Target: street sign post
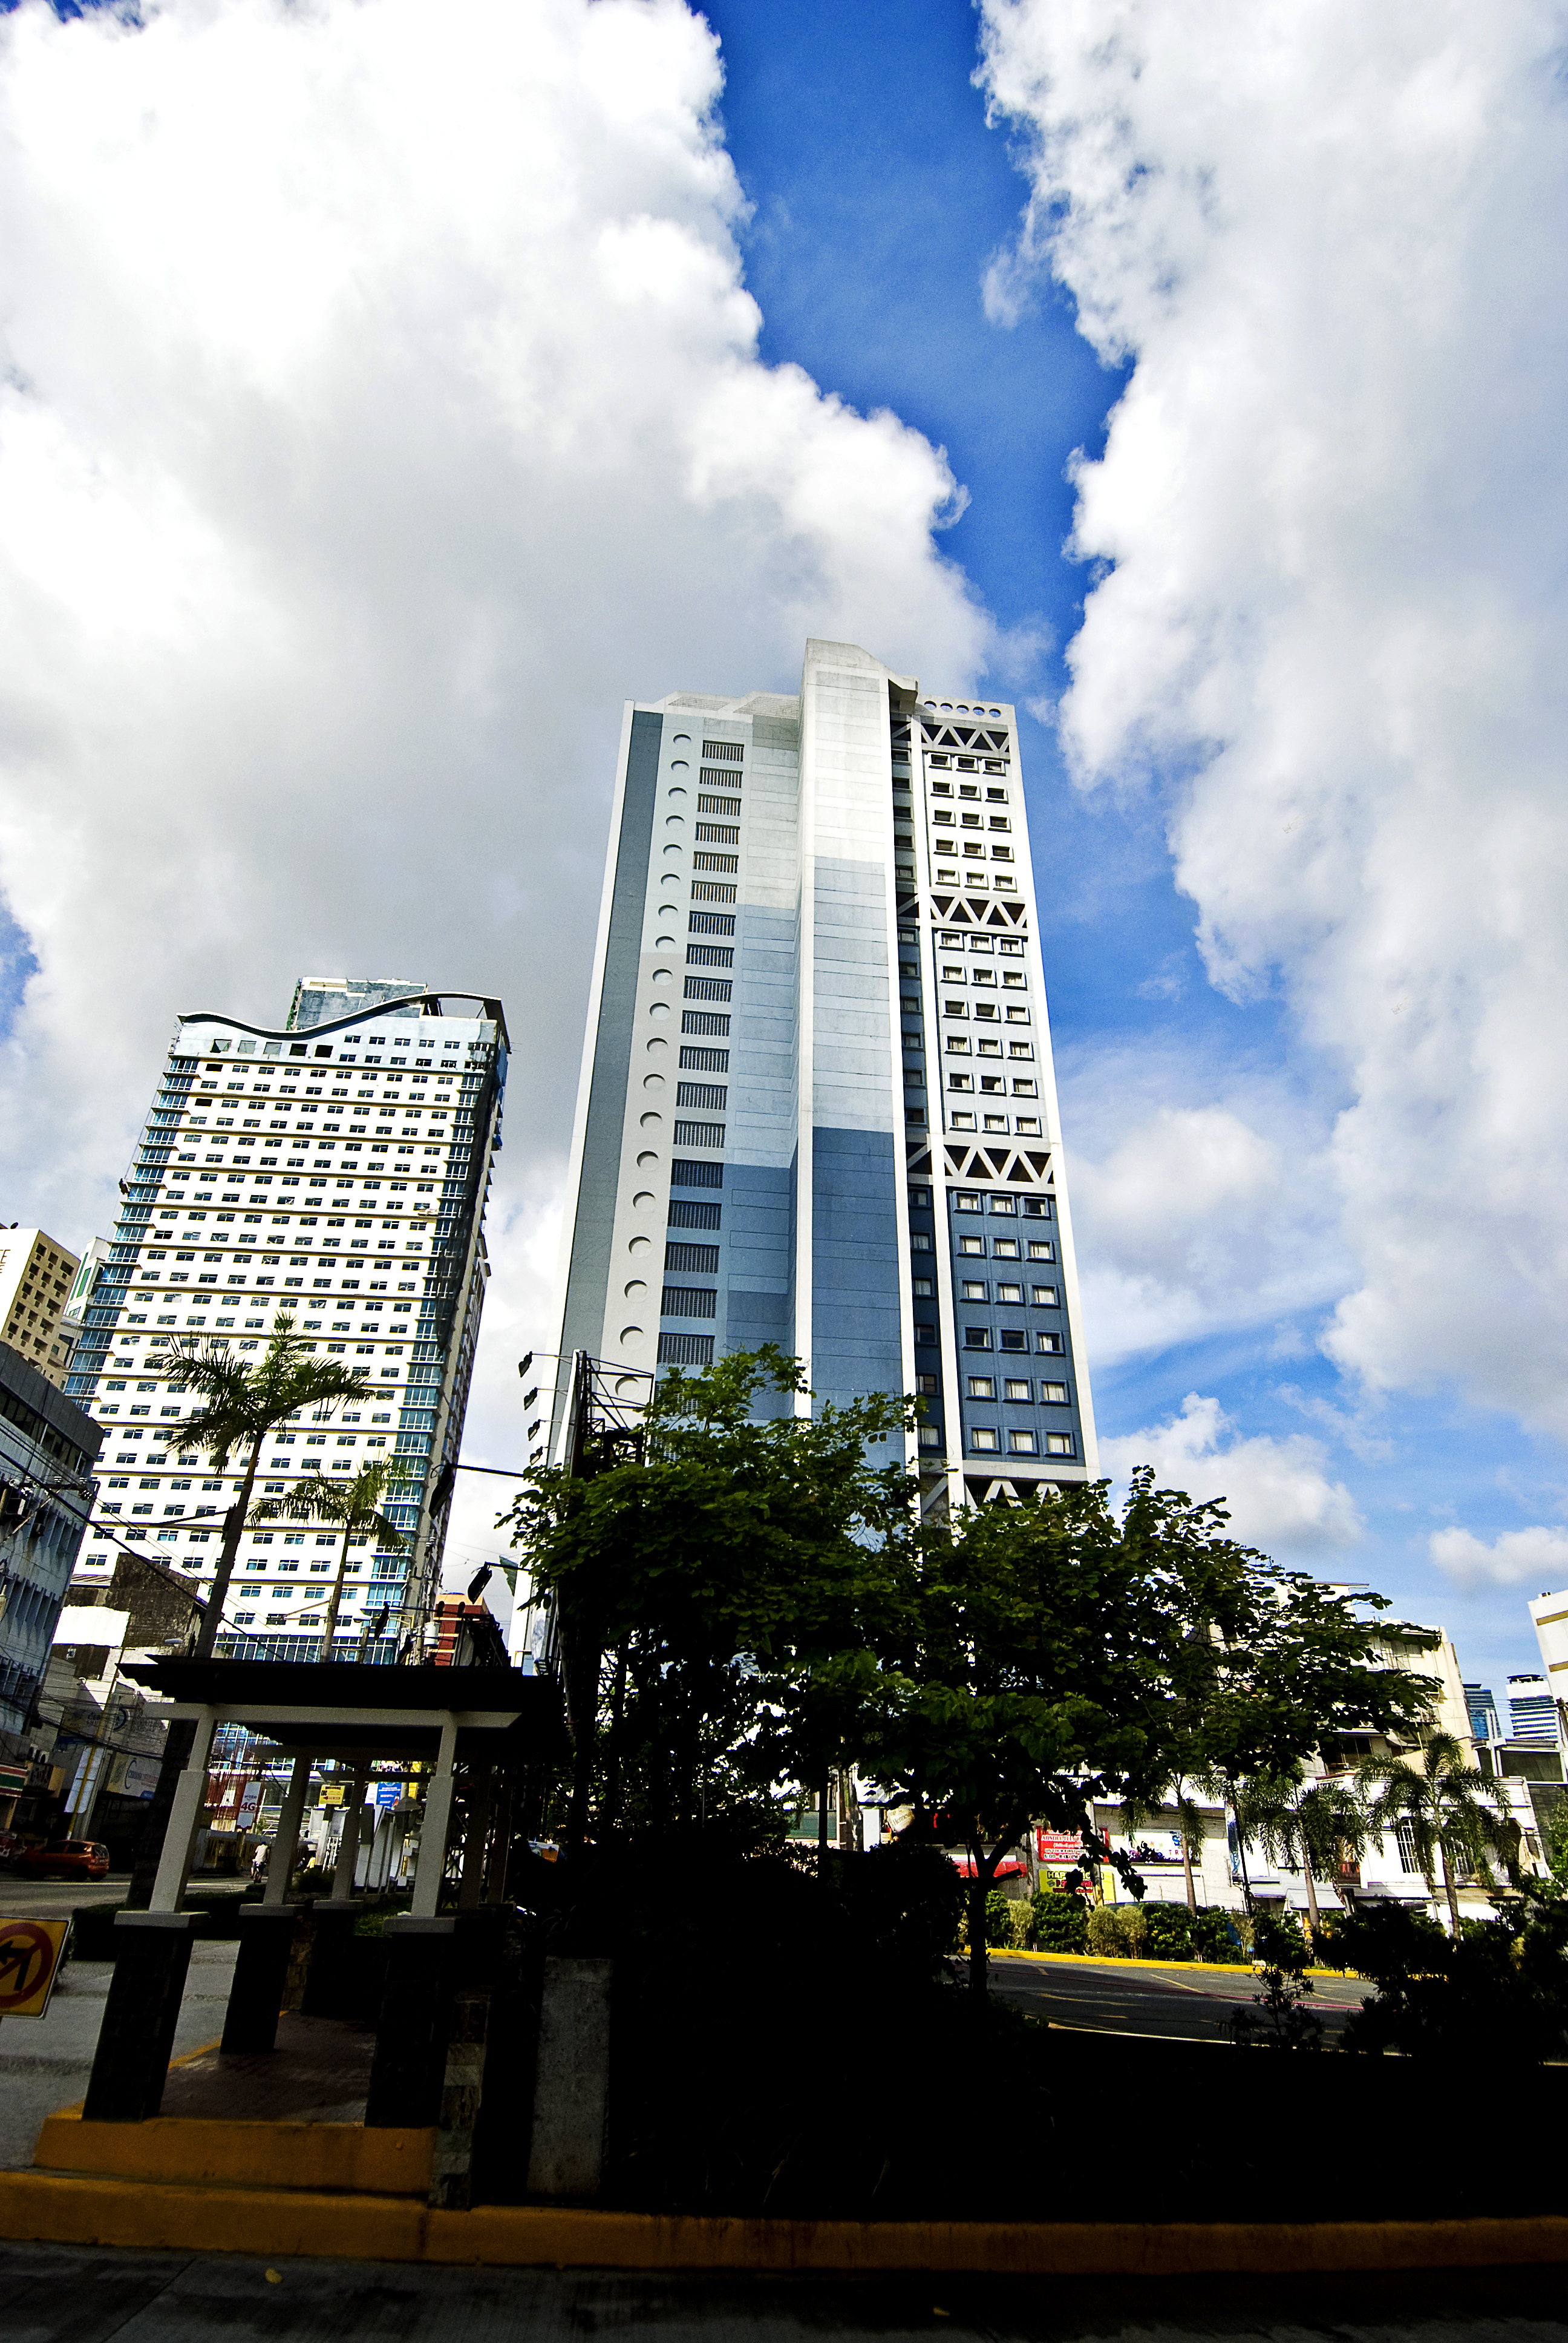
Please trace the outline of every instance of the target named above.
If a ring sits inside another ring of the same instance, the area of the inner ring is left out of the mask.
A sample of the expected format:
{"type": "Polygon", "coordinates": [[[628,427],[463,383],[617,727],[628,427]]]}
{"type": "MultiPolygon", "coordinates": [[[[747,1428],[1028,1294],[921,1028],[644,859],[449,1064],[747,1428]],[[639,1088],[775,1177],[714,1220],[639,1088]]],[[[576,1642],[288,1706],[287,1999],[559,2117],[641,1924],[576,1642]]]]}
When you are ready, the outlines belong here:
{"type": "Polygon", "coordinates": [[[73,1925],[72,1920],[48,1921],[0,1918],[0,2016],[43,2018],[45,2014],[73,1925]]]}

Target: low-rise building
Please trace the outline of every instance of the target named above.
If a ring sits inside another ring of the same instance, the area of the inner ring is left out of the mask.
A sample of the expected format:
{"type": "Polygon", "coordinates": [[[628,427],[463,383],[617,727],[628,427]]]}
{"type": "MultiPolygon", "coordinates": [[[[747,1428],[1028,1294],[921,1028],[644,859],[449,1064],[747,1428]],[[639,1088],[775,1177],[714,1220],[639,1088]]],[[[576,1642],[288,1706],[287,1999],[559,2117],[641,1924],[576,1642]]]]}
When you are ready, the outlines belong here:
{"type": "Polygon", "coordinates": [[[36,1786],[32,1775],[49,1743],[40,1733],[38,1706],[57,1616],[78,1553],[97,1485],[92,1476],[102,1437],[95,1424],[13,1344],[0,1342],[0,1824],[14,1823],[15,1801],[31,1797],[36,1786]]]}

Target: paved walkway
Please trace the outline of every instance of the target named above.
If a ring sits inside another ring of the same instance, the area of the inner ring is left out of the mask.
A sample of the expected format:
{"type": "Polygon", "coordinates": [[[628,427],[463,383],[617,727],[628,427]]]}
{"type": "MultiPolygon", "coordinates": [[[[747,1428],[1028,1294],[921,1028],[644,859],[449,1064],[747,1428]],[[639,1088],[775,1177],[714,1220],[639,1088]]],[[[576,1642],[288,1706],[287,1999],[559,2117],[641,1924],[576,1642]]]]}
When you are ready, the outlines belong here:
{"type": "Polygon", "coordinates": [[[1542,2270],[1277,2280],[1017,2282],[893,2278],[852,2282],[813,2278],[657,2278],[589,2272],[464,2269],[297,2259],[268,2267],[254,2258],[0,2245],[0,2284],[7,2335],[28,2343],[341,2343],[346,2337],[410,2343],[582,2343],[586,2336],[648,2337],[650,2343],[821,2343],[842,2337],[896,2343],[1019,2338],[1040,2343],[1085,2343],[1088,2338],[1174,2343],[1223,2337],[1227,2343],[1291,2343],[1321,2337],[1340,2343],[1568,2343],[1562,2270],[1542,2270]]]}
{"type": "MultiPolygon", "coordinates": [[[[28,2166],[45,2117],[82,2099],[86,2088],[112,1971],[108,1962],[68,1962],[43,2020],[0,2019],[0,2167],[28,2166]]],[[[197,1939],[194,1946],[175,2045],[176,2057],[215,2040],[220,2036],[237,1947],[234,1943],[206,1943],[197,1939]]],[[[25,1904],[0,1894],[0,1914],[53,1917],[30,1893],[25,1904]]]]}

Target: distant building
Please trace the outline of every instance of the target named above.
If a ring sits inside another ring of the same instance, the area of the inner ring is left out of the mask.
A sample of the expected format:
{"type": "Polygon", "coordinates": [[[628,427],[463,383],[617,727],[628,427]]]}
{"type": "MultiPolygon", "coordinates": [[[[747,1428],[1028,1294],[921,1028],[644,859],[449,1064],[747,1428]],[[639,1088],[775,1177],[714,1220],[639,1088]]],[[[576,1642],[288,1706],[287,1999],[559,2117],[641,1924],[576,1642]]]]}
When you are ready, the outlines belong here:
{"type": "Polygon", "coordinates": [[[38,1228],[0,1228],[0,1335],[56,1387],[64,1387],[72,1349],[72,1329],[62,1322],[79,1266],[78,1257],[38,1228]]]}
{"type": "Polygon", "coordinates": [[[18,1781],[15,1768],[35,1763],[34,1725],[57,1616],[81,1544],[96,1486],[92,1475],[102,1435],[87,1415],[55,1388],[42,1369],[8,1343],[0,1343],[0,1818],[4,1817],[6,1799],[26,1789],[26,1773],[18,1781]]]}
{"type": "Polygon", "coordinates": [[[1565,1713],[1563,1704],[1568,1701],[1568,1593],[1545,1593],[1527,1604],[1542,1657],[1542,1669],[1555,1703],[1561,1731],[1565,1713]]]}
{"type": "MultiPolygon", "coordinates": [[[[290,1312],[308,1351],[365,1373],[364,1396],[339,1409],[276,1427],[262,1460],[256,1495],[282,1497],[306,1472],[342,1473],[394,1459],[407,1479],[383,1508],[406,1543],[381,1552],[370,1535],[352,1539],[337,1648],[347,1656],[384,1609],[390,1624],[369,1654],[386,1660],[419,1643],[441,1579],[442,1547],[488,1269],[482,1230],[508,1060],[499,1002],[374,980],[312,979],[297,987],[286,1026],[270,1030],[213,1012],[181,1017],[131,1170],[119,1225],[87,1302],[69,1386],[106,1428],[106,1481],[81,1567],[85,1583],[101,1586],[121,1545],[146,1542],[206,1591],[247,1458],[231,1454],[226,1473],[186,1444],[181,1423],[201,1403],[146,1371],[162,1342],[193,1333],[260,1359],[278,1312],[290,1312]]],[[[270,1658],[315,1658],[339,1535],[327,1528],[285,1523],[246,1532],[217,1650],[270,1658]]]]}
{"type": "Polygon", "coordinates": [[[1486,1744],[1503,1737],[1495,1699],[1491,1690],[1478,1684],[1465,1684],[1463,1690],[1472,1735],[1478,1744],[1486,1744]]]}
{"type": "Polygon", "coordinates": [[[1555,1749],[1559,1741],[1557,1712],[1550,1683],[1545,1676],[1535,1674],[1510,1675],[1508,1696],[1512,1740],[1555,1749]]]}
{"type": "Polygon", "coordinates": [[[456,1598],[443,1598],[436,1604],[434,1621],[437,1639],[428,1657],[437,1665],[509,1666],[512,1660],[498,1624],[484,1601],[470,1603],[456,1598]]]}

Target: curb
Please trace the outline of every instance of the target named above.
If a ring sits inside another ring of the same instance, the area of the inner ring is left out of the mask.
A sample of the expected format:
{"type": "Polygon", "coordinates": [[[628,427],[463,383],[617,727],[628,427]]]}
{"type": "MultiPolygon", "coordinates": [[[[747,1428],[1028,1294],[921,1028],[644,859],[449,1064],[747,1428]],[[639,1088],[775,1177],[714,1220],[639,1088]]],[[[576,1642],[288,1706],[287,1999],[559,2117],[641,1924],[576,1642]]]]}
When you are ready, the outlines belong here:
{"type": "Polygon", "coordinates": [[[991,2276],[1164,2276],[1494,2268],[1568,2264],[1568,2217],[1314,2224],[872,2223],[655,2216],[543,2207],[489,2207],[451,2213],[381,2197],[179,2187],[0,2172],[0,2237],[55,2243],[462,2266],[830,2272],[969,2272],[991,2276]]]}
{"type": "MultiPolygon", "coordinates": [[[[1250,1960],[1235,1963],[1181,1962],[1134,1956],[1077,1955],[1010,1947],[992,1947],[988,1958],[1068,1963],[1112,1970],[1137,1968],[1201,1972],[1249,1979],[1257,1976],[1260,1965],[1250,1960]]],[[[1356,1972],[1310,1966],[1302,1973],[1309,1976],[1364,1982],[1356,1972]]]]}

